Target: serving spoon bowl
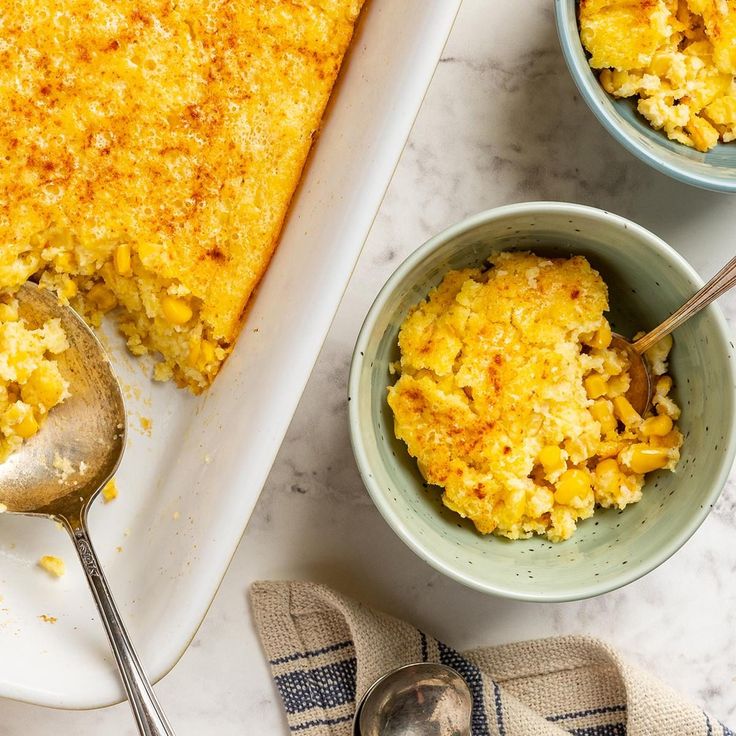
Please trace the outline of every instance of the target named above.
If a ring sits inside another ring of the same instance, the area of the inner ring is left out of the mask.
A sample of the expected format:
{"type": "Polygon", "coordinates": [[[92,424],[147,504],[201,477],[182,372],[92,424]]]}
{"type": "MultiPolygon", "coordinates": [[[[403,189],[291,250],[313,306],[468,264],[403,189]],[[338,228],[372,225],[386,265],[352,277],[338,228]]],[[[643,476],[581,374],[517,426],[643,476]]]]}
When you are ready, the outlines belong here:
{"type": "Polygon", "coordinates": [[[61,304],[52,292],[28,282],[16,293],[21,315],[29,328],[38,328],[51,319],[59,319],[71,347],[54,358],[69,384],[70,397],[50,413],[40,432],[27,441],[0,466],[0,500],[7,512],[46,517],[60,523],[71,536],[108,636],[140,733],[146,736],[174,736],[159,705],[125,628],[89,536],[87,518],[90,507],[104,486],[113,476],[123,455],[126,437],[126,413],[121,389],[104,349],[87,325],[74,310],[61,304]]]}
{"type": "Polygon", "coordinates": [[[736,285],[736,257],[734,257],[711,279],[678,309],[658,326],[633,342],[618,334],[613,335],[611,347],[625,352],[629,359],[631,384],[625,396],[634,409],[643,416],[650,407],[653,395],[654,385],[649,367],[643,355],[663,338],[736,285]]]}

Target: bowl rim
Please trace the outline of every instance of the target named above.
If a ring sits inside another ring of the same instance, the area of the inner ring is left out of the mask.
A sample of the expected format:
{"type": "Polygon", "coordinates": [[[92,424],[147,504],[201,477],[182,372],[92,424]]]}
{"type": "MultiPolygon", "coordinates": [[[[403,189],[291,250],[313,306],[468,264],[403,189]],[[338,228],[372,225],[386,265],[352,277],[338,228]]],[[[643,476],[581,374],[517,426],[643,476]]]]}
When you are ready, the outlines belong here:
{"type": "MultiPolygon", "coordinates": [[[[385,521],[412,551],[436,570],[473,589],[501,597],[534,602],[566,602],[594,597],[628,585],[654,570],[676,553],[694,534],[710,513],[727,482],[736,454],[736,411],[732,414],[730,426],[726,428],[724,449],[720,454],[720,467],[717,479],[678,535],[674,536],[653,555],[637,564],[629,566],[607,582],[590,581],[557,593],[520,592],[510,587],[486,582],[436,558],[430,549],[410,531],[390,503],[387,495],[374,478],[360,430],[359,385],[364,363],[369,359],[365,350],[385,302],[413,269],[430,254],[449,241],[481,225],[509,215],[551,213],[558,213],[572,218],[583,217],[608,222],[628,231],[632,236],[657,252],[700,288],[704,282],[686,259],[655,234],[627,218],[591,206],[553,201],[536,201],[506,205],[486,210],[465,218],[442,231],[419,246],[394,270],[372,303],[358,335],[351,362],[348,383],[349,434],[357,466],[365,487],[385,521]]],[[[736,359],[725,316],[714,302],[705,311],[712,320],[716,338],[720,341],[730,368],[731,386],[736,386],[736,359]]]]}
{"type": "Polygon", "coordinates": [[[674,164],[661,157],[654,151],[650,151],[638,145],[626,131],[612,120],[603,106],[596,92],[599,88],[598,83],[587,64],[582,70],[575,58],[575,49],[583,48],[578,31],[574,34],[570,32],[571,25],[578,29],[577,17],[570,18],[570,8],[577,7],[577,0],[555,0],[554,6],[557,31],[565,62],[578,90],[588,106],[608,133],[631,153],[660,172],[680,181],[697,187],[719,192],[736,193],[736,178],[726,179],[716,174],[695,173],[683,165],[674,164]]]}

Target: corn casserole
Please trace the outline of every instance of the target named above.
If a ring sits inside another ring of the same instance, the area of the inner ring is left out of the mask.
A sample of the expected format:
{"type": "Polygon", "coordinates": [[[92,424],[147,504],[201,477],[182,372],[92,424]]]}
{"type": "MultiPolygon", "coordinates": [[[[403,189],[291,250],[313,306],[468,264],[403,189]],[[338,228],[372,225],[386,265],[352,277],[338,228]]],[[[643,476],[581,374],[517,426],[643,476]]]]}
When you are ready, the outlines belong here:
{"type": "Polygon", "coordinates": [[[452,271],[406,318],[399,331],[400,362],[393,368],[401,374],[388,391],[388,402],[394,414],[396,438],[404,441],[427,482],[443,488],[443,504],[473,522],[479,531],[517,539],[539,534],[557,542],[571,537],[578,521],[591,517],[596,506],[622,508],[641,499],[645,473],[676,467],[683,438],[675,423],[681,412],[669,395],[673,380],[666,374],[671,339],[662,340],[647,356],[657,382],[652,411],[642,418],[624,396],[629,386],[628,361],[625,353],[611,349],[611,327],[604,314],[608,309],[607,286],[585,258],[548,259],[520,252],[492,256],[489,270],[471,269],[452,271]]]}
{"type": "Polygon", "coordinates": [[[637,109],[655,129],[663,129],[669,138],[705,153],[721,141],[727,142],[736,139],[736,0],[579,0],[580,37],[590,56],[590,67],[601,70],[600,81],[605,90],[616,97],[638,97],[637,109]]]}
{"type": "Polygon", "coordinates": [[[0,291],[10,292],[30,278],[56,291],[96,326],[104,313],[118,308],[120,328],[133,355],[151,354],[157,359],[154,378],[174,380],[198,393],[211,383],[238,336],[246,305],[268,263],[364,0],[244,0],[238,3],[152,0],[18,0],[3,7],[0,43],[0,157],[0,291]]]}
{"type": "Polygon", "coordinates": [[[68,398],[68,383],[61,373],[55,358],[69,348],[67,339],[59,320],[50,320],[40,327],[32,329],[20,318],[18,302],[14,298],[0,296],[0,463],[4,460],[26,440],[36,434],[52,409],[68,398]]]}

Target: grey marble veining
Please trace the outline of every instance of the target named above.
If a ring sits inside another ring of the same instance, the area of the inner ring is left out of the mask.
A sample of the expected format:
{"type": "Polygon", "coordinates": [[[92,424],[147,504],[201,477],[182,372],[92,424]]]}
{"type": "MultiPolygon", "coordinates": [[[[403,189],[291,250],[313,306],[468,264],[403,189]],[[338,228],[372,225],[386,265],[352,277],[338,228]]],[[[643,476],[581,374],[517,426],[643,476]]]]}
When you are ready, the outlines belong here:
{"type": "MultiPolygon", "coordinates": [[[[286,727],[253,631],[245,594],[250,581],[261,578],[306,578],[328,583],[377,607],[406,618],[459,648],[565,633],[586,633],[601,637],[731,725],[736,724],[736,629],[732,613],[736,605],[736,480],[733,476],[715,510],[692,540],[661,568],[623,589],[585,602],[539,605],[490,598],[444,578],[413,555],[383,522],[362,486],[350,452],[347,427],[346,379],[349,356],[361,322],[376,292],[399,262],[429,236],[472,212],[505,203],[539,199],[568,200],[602,207],[636,220],[668,241],[706,277],[719,268],[725,242],[735,252],[736,200],[674,182],[634,159],[604,132],[578,96],[559,54],[549,0],[466,0],[340,310],[253,517],[211,611],[183,660],[157,688],[180,734],[286,733],[286,727]]],[[[90,713],[56,712],[0,700],[0,734],[34,736],[53,732],[125,736],[135,734],[125,705],[90,713]]],[[[721,304],[736,331],[736,295],[721,304]]]]}

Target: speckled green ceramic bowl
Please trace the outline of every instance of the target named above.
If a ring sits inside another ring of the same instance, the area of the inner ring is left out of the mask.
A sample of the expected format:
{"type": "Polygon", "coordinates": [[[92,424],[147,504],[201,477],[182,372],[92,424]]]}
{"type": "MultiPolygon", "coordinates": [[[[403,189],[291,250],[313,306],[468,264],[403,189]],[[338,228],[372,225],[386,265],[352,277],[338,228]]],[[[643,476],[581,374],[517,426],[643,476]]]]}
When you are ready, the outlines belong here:
{"type": "Polygon", "coordinates": [[[525,600],[558,601],[589,597],[620,587],[654,569],[683,545],[707,516],[725,483],[736,449],[734,358],[724,318],[717,306],[712,306],[677,330],[671,364],[676,398],[683,410],[680,426],[686,437],[677,473],[661,472],[650,475],[641,502],[624,510],[597,510],[593,518],[582,522],[573,538],[555,545],[541,538],[513,541],[478,534],[471,524],[442,506],[438,487],[426,487],[405,446],[394,438],[392,416],[386,401],[386,387],[393,381],[388,365],[398,358],[397,332],[409,309],[426,295],[448,270],[482,264],[491,252],[526,248],[540,254],[583,254],[599,270],[609,287],[613,328],[625,335],[657,324],[690,296],[702,283],[691,267],[664,242],[636,224],[597,209],[561,203],[530,203],[494,209],[467,219],[426,242],[395,271],[374,302],[357,341],[349,381],[351,433],[354,451],[364,482],[377,507],[396,533],[420,556],[443,573],[481,591],[525,600]]]}
{"type": "Polygon", "coordinates": [[[621,144],[640,159],[661,172],[681,181],[711,190],[726,192],[736,192],[736,143],[721,143],[707,153],[702,153],[669,139],[662,131],[654,130],[644,118],[637,112],[635,98],[617,99],[605,92],[589,65],[585,50],[580,39],[577,14],[578,0],[554,0],[557,29],[563,54],[573,79],[583,98],[605,129],[621,144]]]}

